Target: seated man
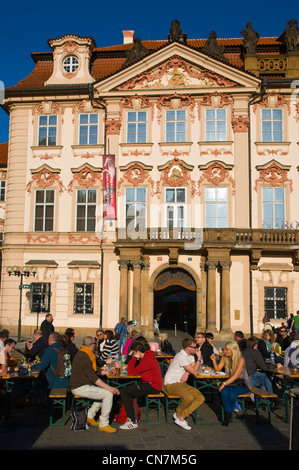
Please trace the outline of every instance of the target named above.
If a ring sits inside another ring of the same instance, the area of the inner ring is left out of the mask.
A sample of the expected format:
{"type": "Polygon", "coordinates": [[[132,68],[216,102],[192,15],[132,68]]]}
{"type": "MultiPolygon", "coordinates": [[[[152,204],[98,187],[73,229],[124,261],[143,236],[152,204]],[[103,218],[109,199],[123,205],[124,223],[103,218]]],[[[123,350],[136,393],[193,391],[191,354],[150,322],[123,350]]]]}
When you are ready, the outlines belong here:
{"type": "Polygon", "coordinates": [[[197,375],[200,365],[201,354],[197,347],[196,342],[190,338],[184,338],[182,342],[182,348],[180,352],[176,354],[170,365],[164,378],[164,382],[165,390],[169,393],[181,397],[181,401],[178,406],[176,412],[173,416],[176,424],[187,430],[191,429],[186,420],[186,418],[204,402],[204,397],[201,392],[188,384],[187,381],[190,374],[197,375]],[[198,359],[196,362],[194,356],[195,354],[198,359]]]}
{"type": "Polygon", "coordinates": [[[216,353],[214,349],[213,341],[214,337],[212,333],[206,333],[205,336],[205,340],[202,344],[200,349],[202,357],[203,364],[207,366],[212,368],[214,367],[213,363],[211,359],[211,356],[214,352],[216,355],[216,353]]]}
{"type": "Polygon", "coordinates": [[[45,350],[48,346],[48,342],[44,336],[43,338],[42,331],[38,329],[35,329],[33,335],[33,341],[28,341],[26,344],[26,348],[27,350],[25,354],[25,357],[31,361],[34,361],[38,356],[41,360],[42,358],[45,350]]]}
{"type": "Polygon", "coordinates": [[[7,373],[8,363],[7,365],[8,359],[8,355],[14,350],[16,343],[16,341],[10,338],[6,338],[4,342],[4,346],[0,348],[0,368],[3,374],[7,373]]]}
{"type": "Polygon", "coordinates": [[[282,367],[281,364],[274,365],[266,363],[263,358],[258,348],[259,339],[255,337],[251,337],[246,340],[246,348],[242,351],[242,355],[245,360],[245,364],[250,386],[258,387],[269,392],[273,393],[273,389],[272,384],[266,373],[265,373],[269,368],[282,367]]]}
{"type": "Polygon", "coordinates": [[[113,402],[113,395],[119,395],[119,391],[116,387],[111,387],[99,378],[97,374],[106,375],[108,368],[98,369],[96,362],[96,357],[94,352],[96,347],[96,339],[90,336],[86,336],[83,341],[83,344],[75,356],[72,365],[72,372],[70,385],[72,393],[81,397],[93,399],[94,401],[88,412],[87,423],[93,426],[97,426],[100,431],[111,433],[115,433],[116,429],[109,425],[109,417],[113,402]],[[101,414],[98,423],[94,418],[101,407],[101,414]]]}

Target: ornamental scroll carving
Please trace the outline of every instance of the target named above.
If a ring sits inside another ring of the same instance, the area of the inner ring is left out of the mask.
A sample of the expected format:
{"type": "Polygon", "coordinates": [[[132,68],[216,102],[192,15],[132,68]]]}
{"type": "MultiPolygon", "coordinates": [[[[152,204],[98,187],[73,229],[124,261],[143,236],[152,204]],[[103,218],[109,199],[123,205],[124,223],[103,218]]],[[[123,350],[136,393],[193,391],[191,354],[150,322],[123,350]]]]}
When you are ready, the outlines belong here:
{"type": "Polygon", "coordinates": [[[233,98],[229,95],[225,93],[214,91],[216,92],[206,94],[204,95],[202,100],[198,105],[198,118],[200,121],[201,117],[201,108],[204,107],[217,107],[221,108],[226,107],[224,106],[230,107],[231,119],[233,116],[233,104],[234,106],[233,98]]]}
{"type": "Polygon", "coordinates": [[[33,175],[31,181],[27,184],[26,189],[28,193],[31,193],[31,187],[34,182],[38,187],[45,188],[53,186],[56,183],[58,183],[60,195],[63,191],[64,193],[65,188],[59,176],[60,170],[50,168],[46,164],[40,168],[35,170],[30,170],[33,175]]]}
{"type": "Polygon", "coordinates": [[[165,164],[165,165],[158,167],[158,170],[162,171],[162,173],[159,184],[159,189],[161,184],[167,186],[171,186],[176,187],[185,186],[191,183],[191,197],[193,198],[195,195],[194,189],[195,185],[195,181],[191,179],[191,172],[194,166],[188,165],[177,157],[175,157],[170,161],[165,164]]]}
{"type": "Polygon", "coordinates": [[[120,120],[110,119],[112,120],[107,120],[105,124],[107,133],[107,135],[118,135],[120,134],[121,124],[121,120],[120,120]]]}
{"type": "Polygon", "coordinates": [[[239,116],[237,117],[233,117],[232,120],[232,125],[234,133],[243,132],[247,132],[248,130],[249,122],[249,118],[245,116],[239,116]]]}
{"type": "Polygon", "coordinates": [[[137,110],[151,108],[152,120],[154,119],[154,104],[150,102],[148,98],[146,96],[142,95],[136,95],[138,94],[131,96],[127,97],[120,107],[121,111],[120,115],[122,120],[123,113],[123,109],[132,109],[137,110]]]}
{"type": "Polygon", "coordinates": [[[207,165],[200,165],[199,167],[203,172],[203,173],[198,182],[199,191],[198,192],[199,196],[201,194],[200,187],[202,182],[205,180],[212,184],[212,185],[216,186],[227,181],[231,184],[232,188],[232,195],[236,194],[235,193],[235,182],[231,175],[230,177],[229,171],[233,169],[232,165],[228,165],[218,161],[208,163],[207,165]]]}
{"type": "Polygon", "coordinates": [[[291,112],[290,104],[286,99],[284,95],[277,93],[274,90],[273,92],[263,95],[262,100],[257,103],[253,106],[253,112],[256,113],[257,105],[262,106],[267,108],[270,107],[274,108],[282,107],[283,105],[287,106],[288,111],[289,116],[291,112]]]}
{"type": "Polygon", "coordinates": [[[72,180],[69,183],[67,191],[70,193],[73,191],[73,186],[76,181],[78,185],[88,188],[99,184],[97,183],[102,181],[100,173],[103,170],[94,168],[90,165],[86,164],[84,166],[79,168],[80,169],[72,169],[72,172],[75,173],[72,180]]]}
{"type": "Polygon", "coordinates": [[[33,117],[32,124],[34,124],[34,117],[37,115],[50,114],[54,114],[61,115],[62,117],[61,121],[63,124],[64,120],[63,117],[65,109],[64,106],[63,106],[58,103],[54,101],[45,100],[40,103],[36,105],[32,108],[32,115],[33,117]]]}
{"type": "Polygon", "coordinates": [[[195,103],[194,99],[189,96],[191,95],[180,95],[176,93],[172,95],[167,95],[163,96],[158,100],[156,105],[158,110],[158,114],[157,119],[158,123],[160,123],[162,114],[162,107],[167,107],[170,109],[179,109],[183,107],[190,107],[190,112],[191,122],[193,123],[195,119],[194,109],[195,107],[195,103]]]}
{"type": "Polygon", "coordinates": [[[226,87],[231,86],[236,86],[236,83],[209,70],[204,68],[195,67],[179,56],[175,55],[168,60],[160,67],[152,71],[143,72],[134,77],[116,88],[119,90],[128,90],[138,86],[138,88],[179,88],[201,86],[211,87],[220,86],[226,87]],[[174,71],[170,72],[171,68],[174,71]]]}
{"type": "Polygon", "coordinates": [[[118,189],[118,195],[122,194],[121,193],[121,187],[125,180],[130,183],[135,187],[146,182],[150,183],[152,190],[152,195],[154,195],[154,189],[155,183],[149,175],[149,171],[153,170],[151,166],[147,166],[141,163],[137,162],[132,162],[124,167],[120,167],[120,170],[125,172],[124,173],[123,177],[119,180],[117,185],[118,189]]]}
{"type": "Polygon", "coordinates": [[[293,190],[293,184],[292,180],[287,177],[287,172],[291,168],[288,166],[283,166],[273,159],[272,162],[268,163],[266,167],[262,167],[258,166],[256,168],[259,172],[259,178],[255,180],[255,185],[254,190],[257,191],[258,183],[265,183],[269,184],[274,187],[280,186],[288,182],[290,186],[290,192],[294,191],[293,190]]]}

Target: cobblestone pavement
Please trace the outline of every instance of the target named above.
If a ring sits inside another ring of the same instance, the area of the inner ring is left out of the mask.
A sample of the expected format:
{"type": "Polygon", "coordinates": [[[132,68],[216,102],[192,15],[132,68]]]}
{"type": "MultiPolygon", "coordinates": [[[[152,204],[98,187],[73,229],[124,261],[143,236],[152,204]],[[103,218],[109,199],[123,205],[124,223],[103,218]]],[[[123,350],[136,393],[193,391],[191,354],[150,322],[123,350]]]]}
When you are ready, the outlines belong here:
{"type": "MultiPolygon", "coordinates": [[[[159,451],[171,453],[176,451],[193,453],[202,450],[288,450],[289,444],[289,425],[285,422],[284,407],[280,407],[271,414],[271,425],[267,420],[267,412],[262,410],[260,423],[257,423],[254,410],[248,409],[245,424],[239,422],[230,424],[227,428],[220,425],[214,408],[219,408],[219,404],[215,405],[204,403],[198,411],[199,423],[196,427],[189,418],[192,428],[191,432],[184,430],[173,423],[167,425],[162,412],[161,419],[161,424],[146,424],[145,419],[145,407],[140,407],[141,417],[137,429],[127,431],[118,429],[117,433],[111,435],[101,432],[96,428],[92,427],[86,431],[74,432],[70,429],[71,422],[70,411],[67,411],[67,423],[63,426],[49,426],[49,418],[47,414],[38,416],[36,426],[33,420],[33,409],[29,404],[26,408],[13,408],[7,427],[0,421],[0,450],[91,450],[113,451],[113,456],[122,451],[140,451],[143,456],[154,451],[159,451]],[[209,422],[214,422],[219,424],[205,424],[209,422]]],[[[156,418],[154,409],[151,413],[152,419],[156,418]]]]}

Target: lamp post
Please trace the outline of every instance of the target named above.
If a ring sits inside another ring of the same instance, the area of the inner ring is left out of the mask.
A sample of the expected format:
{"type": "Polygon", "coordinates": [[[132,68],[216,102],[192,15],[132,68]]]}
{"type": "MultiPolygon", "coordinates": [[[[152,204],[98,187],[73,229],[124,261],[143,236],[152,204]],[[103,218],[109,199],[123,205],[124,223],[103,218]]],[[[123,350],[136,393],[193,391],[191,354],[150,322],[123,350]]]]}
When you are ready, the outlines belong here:
{"type": "Polygon", "coordinates": [[[20,341],[21,337],[21,323],[22,303],[22,289],[27,287],[23,286],[23,279],[30,276],[31,275],[34,277],[36,274],[36,268],[34,267],[30,268],[26,266],[22,267],[14,266],[13,267],[9,266],[6,270],[9,276],[14,275],[14,276],[18,276],[20,279],[19,289],[20,293],[19,300],[19,308],[18,329],[18,341],[20,341]]]}

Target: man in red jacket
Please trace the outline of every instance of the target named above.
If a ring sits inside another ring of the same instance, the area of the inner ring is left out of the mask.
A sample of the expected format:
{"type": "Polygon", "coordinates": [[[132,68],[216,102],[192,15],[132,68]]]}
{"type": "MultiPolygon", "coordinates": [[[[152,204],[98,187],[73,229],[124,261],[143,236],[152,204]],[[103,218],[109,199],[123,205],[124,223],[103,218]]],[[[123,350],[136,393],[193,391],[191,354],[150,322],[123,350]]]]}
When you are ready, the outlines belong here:
{"type": "Polygon", "coordinates": [[[155,356],[155,352],[150,350],[145,343],[137,341],[133,343],[131,351],[133,355],[128,365],[127,370],[128,375],[141,375],[141,383],[130,385],[125,387],[120,390],[121,400],[127,415],[127,421],[118,429],[125,429],[125,430],[137,428],[138,424],[135,418],[135,414],[133,404],[133,398],[140,397],[159,392],[162,388],[162,378],[159,364],[155,356]]]}

